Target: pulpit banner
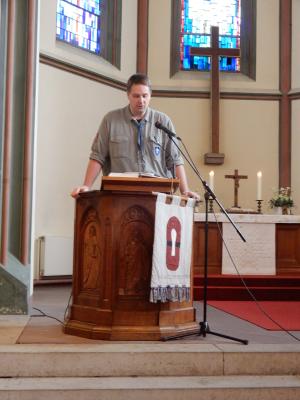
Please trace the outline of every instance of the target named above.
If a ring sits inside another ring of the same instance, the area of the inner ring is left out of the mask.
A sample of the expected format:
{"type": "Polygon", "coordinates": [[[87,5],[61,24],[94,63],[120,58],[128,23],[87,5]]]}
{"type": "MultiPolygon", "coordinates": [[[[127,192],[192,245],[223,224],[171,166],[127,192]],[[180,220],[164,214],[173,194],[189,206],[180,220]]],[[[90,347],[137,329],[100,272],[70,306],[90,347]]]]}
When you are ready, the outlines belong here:
{"type": "Polygon", "coordinates": [[[184,207],[180,205],[181,197],[177,196],[172,196],[172,201],[169,205],[166,202],[167,195],[160,192],[157,196],[156,206],[155,227],[152,266],[150,301],[155,303],[158,301],[164,302],[171,301],[186,301],[190,300],[190,284],[191,280],[190,271],[191,264],[192,242],[193,214],[195,203],[195,199],[188,199],[184,207]]]}

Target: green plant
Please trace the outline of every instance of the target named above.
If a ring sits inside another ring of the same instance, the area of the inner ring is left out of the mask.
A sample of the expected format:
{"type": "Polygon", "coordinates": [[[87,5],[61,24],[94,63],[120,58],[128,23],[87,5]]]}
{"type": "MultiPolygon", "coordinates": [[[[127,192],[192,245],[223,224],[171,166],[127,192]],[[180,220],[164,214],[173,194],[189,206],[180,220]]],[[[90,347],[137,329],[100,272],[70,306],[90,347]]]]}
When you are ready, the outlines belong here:
{"type": "Polygon", "coordinates": [[[291,188],[289,187],[281,187],[274,195],[269,201],[270,208],[279,207],[291,208],[295,205],[291,196],[291,188]]]}

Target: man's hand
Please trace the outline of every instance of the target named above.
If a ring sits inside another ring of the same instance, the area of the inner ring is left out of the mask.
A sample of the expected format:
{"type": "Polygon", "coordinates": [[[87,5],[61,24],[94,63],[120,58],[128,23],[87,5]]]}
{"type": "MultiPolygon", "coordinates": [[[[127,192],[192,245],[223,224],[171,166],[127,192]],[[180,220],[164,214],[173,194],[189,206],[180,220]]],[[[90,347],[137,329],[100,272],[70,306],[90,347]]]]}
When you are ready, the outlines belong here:
{"type": "Polygon", "coordinates": [[[196,192],[192,192],[194,191],[186,190],[188,191],[184,191],[182,194],[185,196],[190,197],[198,201],[200,201],[200,195],[196,192]]]}
{"type": "Polygon", "coordinates": [[[90,190],[89,186],[83,185],[78,187],[77,187],[72,190],[71,195],[73,198],[77,198],[80,193],[89,191],[90,190]]]}

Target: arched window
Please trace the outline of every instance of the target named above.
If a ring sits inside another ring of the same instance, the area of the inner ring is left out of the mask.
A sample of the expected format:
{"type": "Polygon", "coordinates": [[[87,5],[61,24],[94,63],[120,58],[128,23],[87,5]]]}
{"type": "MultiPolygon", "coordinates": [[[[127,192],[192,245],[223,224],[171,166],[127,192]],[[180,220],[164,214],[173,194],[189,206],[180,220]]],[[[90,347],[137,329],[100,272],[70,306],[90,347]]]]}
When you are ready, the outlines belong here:
{"type": "Polygon", "coordinates": [[[120,47],[121,25],[121,0],[57,0],[56,27],[56,39],[60,40],[100,56],[104,58],[116,67],[120,68],[120,47]]]}
{"type": "Polygon", "coordinates": [[[219,26],[219,47],[228,48],[241,48],[241,57],[220,57],[220,71],[241,72],[255,80],[255,58],[256,36],[256,0],[173,0],[172,5],[172,36],[171,59],[171,76],[180,71],[206,71],[210,69],[210,58],[206,56],[194,56],[190,55],[190,47],[209,47],[211,39],[210,31],[210,27],[214,25],[219,26]]]}

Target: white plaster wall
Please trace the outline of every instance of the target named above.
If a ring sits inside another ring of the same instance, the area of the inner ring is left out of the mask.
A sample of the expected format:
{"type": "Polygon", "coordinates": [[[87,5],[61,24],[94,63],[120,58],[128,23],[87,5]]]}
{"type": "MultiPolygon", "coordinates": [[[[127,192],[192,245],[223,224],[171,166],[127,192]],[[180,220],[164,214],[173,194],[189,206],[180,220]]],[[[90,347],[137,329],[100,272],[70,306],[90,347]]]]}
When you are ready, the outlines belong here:
{"type": "MultiPolygon", "coordinates": [[[[46,235],[73,236],[73,201],[69,194],[73,187],[82,183],[92,141],[104,114],[114,108],[119,108],[126,104],[126,93],[94,82],[87,79],[80,79],[76,76],[45,65],[40,65],[39,104],[37,144],[37,165],[35,223],[35,236],[46,235]]],[[[95,184],[95,188],[99,187],[99,180],[95,184]]]]}
{"type": "MultiPolygon", "coordinates": [[[[212,168],[215,172],[215,183],[217,194],[226,207],[233,206],[233,181],[225,179],[224,175],[233,173],[236,168],[241,174],[248,175],[248,180],[240,180],[239,203],[242,207],[256,209],[257,173],[260,169],[263,173],[263,184],[264,212],[271,212],[266,204],[278,184],[278,138],[279,110],[277,101],[221,100],[220,107],[220,152],[225,152],[225,161],[223,166],[208,166],[203,163],[204,154],[211,151],[210,146],[210,100],[156,98],[151,101],[156,107],[164,110],[173,118],[178,132],[184,139],[200,169],[202,176],[208,180],[208,173],[212,168]]],[[[257,0],[257,80],[253,81],[240,75],[222,73],[220,83],[221,91],[256,92],[277,93],[279,80],[279,0],[257,0]]],[[[158,2],[154,0],[150,0],[150,16],[149,73],[155,87],[185,89],[209,90],[210,81],[208,73],[178,73],[173,78],[169,78],[170,52],[170,29],[171,1],[158,2]]],[[[188,172],[193,188],[202,190],[193,174],[188,172]]]]}
{"type": "Polygon", "coordinates": [[[70,45],[56,40],[56,0],[40,0],[40,51],[44,54],[63,60],[99,73],[104,74],[110,77],[126,81],[131,74],[135,72],[136,64],[137,12],[137,0],[123,0],[122,5],[121,57],[121,70],[118,70],[105,60],[98,56],[70,45]]]}
{"type": "MultiPolygon", "coordinates": [[[[71,189],[82,182],[92,140],[102,117],[109,110],[124,106],[127,102],[126,93],[40,63],[37,141],[37,165],[36,198],[34,235],[73,236],[74,203],[70,196],[71,189]]],[[[210,169],[215,169],[215,188],[217,196],[226,207],[233,206],[233,182],[224,178],[224,174],[231,174],[237,168],[241,174],[248,175],[248,181],[240,181],[239,202],[244,208],[256,208],[256,174],[259,169],[263,172],[263,182],[264,212],[271,212],[265,205],[272,194],[272,190],[278,186],[278,126],[279,118],[278,101],[222,100],[220,114],[220,151],[226,153],[224,166],[206,166],[203,162],[203,155],[210,150],[210,101],[205,99],[152,98],[151,105],[169,114],[175,124],[177,132],[185,142],[204,179],[208,179],[210,169]]],[[[125,81],[135,71],[136,59],[136,0],[123,0],[122,55],[121,72],[95,56],[55,41],[55,0],[41,0],[41,52],[112,77],[125,81]]],[[[276,92],[278,88],[278,42],[279,0],[258,0],[257,77],[256,82],[224,73],[221,83],[221,90],[276,92]]],[[[149,74],[155,88],[170,88],[207,90],[209,86],[208,74],[180,74],[174,78],[169,79],[170,30],[171,0],[150,0],[149,57],[149,74]]],[[[293,115],[292,132],[292,184],[295,201],[300,208],[299,154],[300,138],[299,125],[300,101],[294,101],[292,111],[293,115]]],[[[202,186],[187,166],[186,168],[192,188],[201,192],[202,186]]],[[[294,87],[299,87],[299,76],[293,71],[294,87]]],[[[293,7],[300,12],[298,0],[294,0],[293,7]]],[[[293,67],[300,61],[294,58],[293,67]]],[[[298,54],[294,43],[293,54],[298,54]]],[[[293,28],[298,36],[297,28],[293,28]]]]}
{"type": "MultiPolygon", "coordinates": [[[[92,140],[104,114],[110,110],[126,105],[126,93],[109,87],[45,65],[40,63],[38,87],[37,136],[36,181],[33,238],[47,235],[72,237],[74,221],[74,202],[70,196],[72,188],[82,183],[92,140]]],[[[58,59],[119,80],[126,82],[129,76],[136,71],[137,13],[137,0],[122,0],[122,9],[121,69],[119,70],[100,57],[56,40],[55,36],[56,6],[56,0],[40,0],[40,33],[39,42],[40,52],[58,59]]],[[[96,181],[95,188],[99,187],[99,181],[96,181]]],[[[37,267],[35,259],[35,275],[37,267]]]]}
{"type": "MultiPolygon", "coordinates": [[[[240,174],[248,176],[248,180],[240,180],[239,203],[242,207],[256,209],[257,177],[257,171],[263,171],[263,182],[262,193],[265,200],[271,198],[273,192],[278,186],[278,103],[269,101],[247,101],[225,100],[221,101],[220,124],[220,152],[225,153],[225,160],[223,166],[212,166],[204,165],[204,154],[210,151],[210,135],[209,102],[205,100],[189,99],[176,99],[154,98],[151,104],[170,115],[175,125],[177,133],[184,141],[203,178],[208,180],[209,170],[215,170],[215,190],[218,197],[225,207],[231,207],[234,203],[234,193],[233,180],[224,178],[225,174],[234,174],[234,169],[238,169],[240,174]]],[[[192,188],[201,192],[202,186],[191,170],[186,167],[192,188]]],[[[265,212],[271,212],[268,208],[265,201],[263,207],[265,212]]]]}
{"type": "Polygon", "coordinates": [[[300,158],[299,154],[300,144],[300,100],[296,100],[292,102],[292,149],[291,153],[292,159],[292,183],[291,185],[293,198],[296,206],[294,210],[294,214],[300,214],[300,158]]]}
{"type": "MultiPolygon", "coordinates": [[[[256,82],[242,75],[225,73],[220,73],[220,87],[222,91],[237,91],[278,92],[279,72],[278,58],[279,54],[278,42],[279,38],[279,0],[257,0],[257,57],[256,82]]],[[[149,69],[148,71],[154,85],[158,87],[168,88],[195,89],[208,90],[210,84],[208,73],[196,72],[179,72],[170,79],[170,52],[171,18],[171,0],[158,1],[156,0],[150,0],[149,43],[149,69]]]]}
{"type": "MultiPolygon", "coordinates": [[[[292,194],[296,207],[294,209],[294,214],[300,214],[300,159],[299,155],[300,143],[300,100],[294,100],[292,103],[292,122],[291,126],[292,134],[292,148],[291,152],[292,162],[292,167],[291,172],[292,178],[291,182],[292,194]]],[[[292,3],[292,91],[296,92],[300,92],[300,50],[299,46],[300,40],[300,26],[299,22],[300,10],[300,0],[293,0],[292,3]]]]}
{"type": "Polygon", "coordinates": [[[300,90],[300,49],[299,45],[300,41],[300,26],[299,22],[300,8],[300,0],[293,0],[292,3],[292,88],[295,92],[300,90]]]}

